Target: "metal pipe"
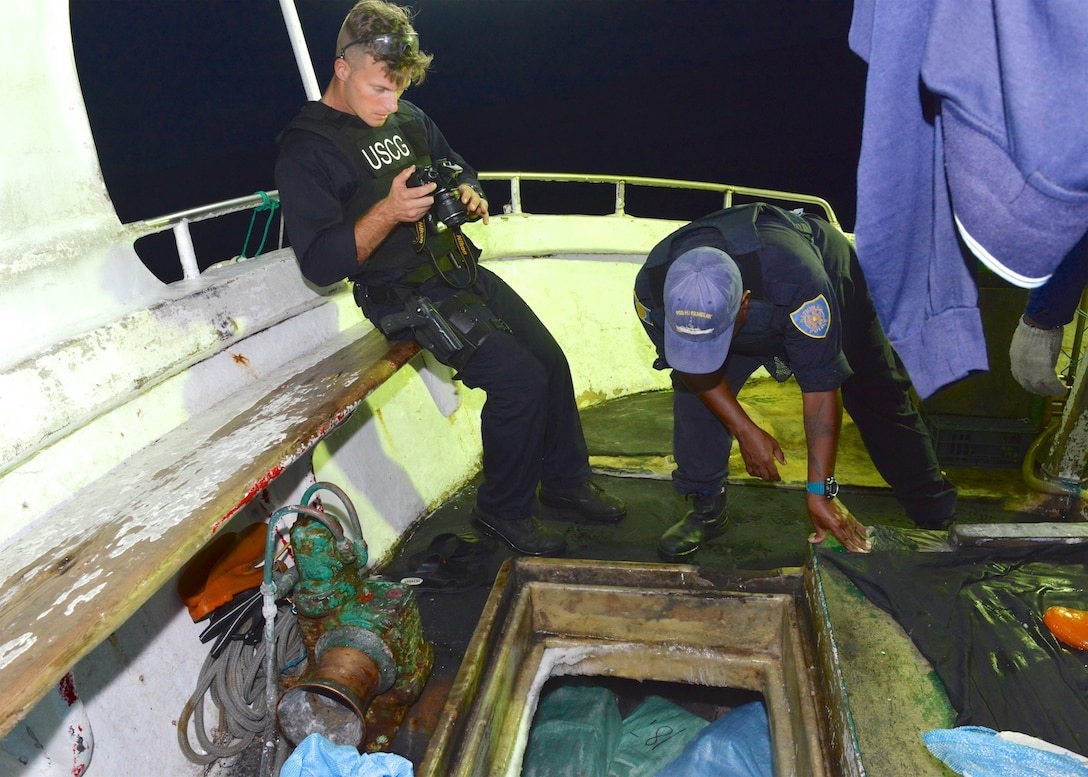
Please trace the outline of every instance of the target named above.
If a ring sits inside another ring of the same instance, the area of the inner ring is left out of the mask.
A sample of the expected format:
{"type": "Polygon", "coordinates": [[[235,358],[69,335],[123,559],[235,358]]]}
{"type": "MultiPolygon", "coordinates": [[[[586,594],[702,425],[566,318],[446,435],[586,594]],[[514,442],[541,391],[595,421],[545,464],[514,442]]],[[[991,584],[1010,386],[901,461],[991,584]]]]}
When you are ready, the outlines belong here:
{"type": "Polygon", "coordinates": [[[285,22],[299,71],[308,100],[317,101],[321,96],[308,47],[298,14],[293,0],[280,0],[281,12],[285,22]]]}
{"type": "Polygon", "coordinates": [[[1049,442],[1059,428],[1060,422],[1055,421],[1038,435],[1029,447],[1022,464],[1021,474],[1025,485],[1035,491],[1042,493],[1068,497],[1072,499],[1088,499],[1088,493],[1081,489],[1079,482],[1072,482],[1050,477],[1042,478],[1037,476],[1035,470],[1039,451],[1049,442]]]}
{"type": "MultiPolygon", "coordinates": [[[[1073,385],[1065,401],[1061,418],[1053,420],[1038,436],[1026,452],[1022,467],[1022,475],[1025,485],[1037,492],[1065,496],[1075,499],[1088,499],[1088,493],[1080,486],[1085,478],[1084,469],[1088,462],[1082,452],[1079,465],[1070,458],[1071,444],[1085,433],[1082,428],[1078,434],[1085,396],[1080,366],[1085,324],[1085,310],[1088,305],[1088,289],[1084,289],[1074,317],[1075,325],[1069,364],[1062,377],[1074,376],[1073,385]],[[1035,472],[1038,463],[1044,477],[1039,477],[1035,472]],[[1045,457],[1040,454],[1045,451],[1045,457]]],[[[1084,449],[1084,442],[1073,445],[1084,449]]]]}
{"type": "Polygon", "coordinates": [[[360,521],[355,507],[344,491],[333,483],[325,482],[317,482],[312,485],[304,492],[301,502],[308,507],[311,499],[316,492],[322,490],[328,490],[338,497],[345,509],[353,531],[355,540],[364,542],[362,535],[360,521]]]}
{"type": "Polygon", "coordinates": [[[276,527],[280,519],[291,513],[300,513],[321,522],[339,542],[345,539],[340,524],[319,511],[307,507],[295,505],[281,508],[273,513],[268,522],[262,586],[262,613],[265,622],[263,636],[266,651],[265,660],[266,681],[265,685],[266,719],[260,769],[261,777],[270,777],[275,753],[275,731],[277,692],[279,679],[275,661],[275,620],[277,612],[276,601],[277,588],[273,579],[276,527]]]}
{"type": "Polygon", "coordinates": [[[275,554],[276,525],[282,517],[292,510],[291,506],[274,511],[267,524],[263,582],[260,588],[262,596],[262,615],[264,619],[263,639],[266,652],[265,657],[265,671],[266,675],[265,692],[266,716],[260,762],[260,777],[271,777],[276,745],[274,712],[277,700],[278,676],[275,659],[275,646],[276,586],[272,576],[275,554]]]}
{"type": "Polygon", "coordinates": [[[1088,417],[1084,412],[1088,405],[1088,386],[1085,381],[1085,369],[1088,364],[1088,360],[1082,360],[1078,367],[1075,379],[1068,397],[1049,452],[1041,461],[1043,473],[1061,482],[1078,484],[1083,480],[1085,471],[1088,466],[1088,417]]]}
{"type": "MultiPolygon", "coordinates": [[[[514,214],[518,214],[522,213],[521,195],[520,186],[520,178],[513,176],[510,180],[510,212],[514,214]]],[[[487,180],[482,175],[482,179],[487,180]]]]}
{"type": "Polygon", "coordinates": [[[248,195],[205,205],[149,219],[127,223],[126,228],[141,235],[159,232],[172,227],[181,221],[196,222],[254,208],[266,204],[267,200],[278,200],[278,189],[248,195]]]}
{"type": "Polygon", "coordinates": [[[173,225],[175,240],[185,279],[193,279],[198,277],[200,272],[189,228],[189,221],[183,218],[173,225]]]}
{"type": "Polygon", "coordinates": [[[1066,370],[1075,376],[1077,372],[1082,348],[1085,324],[1085,310],[1088,309],[1088,287],[1082,293],[1081,299],[1078,308],[1075,312],[1074,317],[1074,334],[1071,346],[1070,364],[1066,370]]]}
{"type": "MultiPolygon", "coordinates": [[[[593,183],[615,185],[615,215],[625,215],[626,188],[632,186],[716,192],[723,193],[723,207],[731,207],[735,193],[747,197],[815,205],[822,209],[829,223],[841,230],[841,226],[830,204],[823,198],[799,193],[684,180],[606,175],[559,173],[494,172],[478,174],[481,181],[508,180],[510,187],[510,202],[506,209],[509,214],[523,214],[521,181],[593,183]]],[[[150,219],[129,223],[124,226],[138,238],[173,228],[186,279],[197,277],[199,273],[195,252],[188,230],[188,223],[210,219],[266,205],[269,200],[278,200],[278,190],[271,190],[193,208],[150,219]]],[[[280,219],[280,246],[282,247],[283,223],[280,219]]]]}
{"type": "MultiPolygon", "coordinates": [[[[510,180],[514,194],[514,183],[524,181],[599,183],[618,185],[682,189],[698,191],[720,192],[727,195],[726,203],[731,203],[734,194],[757,199],[766,199],[811,204],[820,207],[829,223],[841,230],[841,226],[831,206],[824,198],[794,192],[676,179],[587,174],[510,172],[479,173],[479,180],[510,180]]],[[[513,212],[520,212],[520,196],[518,196],[518,208],[513,212]]]]}

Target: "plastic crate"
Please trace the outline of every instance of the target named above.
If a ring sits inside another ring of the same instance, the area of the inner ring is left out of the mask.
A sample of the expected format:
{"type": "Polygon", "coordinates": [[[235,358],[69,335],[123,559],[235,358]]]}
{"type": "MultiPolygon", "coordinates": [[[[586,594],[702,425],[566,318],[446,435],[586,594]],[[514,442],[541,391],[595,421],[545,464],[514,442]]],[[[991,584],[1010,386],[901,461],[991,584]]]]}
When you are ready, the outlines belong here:
{"type": "Polygon", "coordinates": [[[942,466],[999,469],[1015,469],[1020,467],[1029,447],[1040,431],[1038,427],[1026,419],[993,418],[949,415],[926,414],[924,419],[935,443],[938,460],[942,466]]]}

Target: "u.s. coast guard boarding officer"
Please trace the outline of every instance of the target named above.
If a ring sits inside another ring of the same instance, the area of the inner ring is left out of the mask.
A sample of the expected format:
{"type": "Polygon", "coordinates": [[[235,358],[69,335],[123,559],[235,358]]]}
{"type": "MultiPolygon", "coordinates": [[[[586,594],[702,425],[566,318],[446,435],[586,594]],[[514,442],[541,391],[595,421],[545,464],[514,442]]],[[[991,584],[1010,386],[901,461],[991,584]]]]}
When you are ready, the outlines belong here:
{"type": "Polygon", "coordinates": [[[939,468],[931,438],[909,394],[910,383],[901,362],[884,335],[851,243],[824,219],[758,202],[726,209],[691,222],[656,245],[636,279],[634,305],[659,355],[654,367],[673,370],[675,488],[691,502],[691,511],[662,535],[657,549],[668,561],[691,557],[705,541],[726,531],[726,485],[732,439],[736,437],[748,474],[769,481],[780,480],[777,464],[786,460],[776,439],[754,423],[736,399],[745,382],[761,365],[780,382],[793,375],[801,387],[808,454],[807,510],[815,530],[809,541],[820,542],[828,531],[853,552],[869,549],[868,533],[838,498],[835,465],[843,406],[855,422],[872,459],[911,520],[920,527],[939,528],[952,518],[958,494],[939,468]]]}
{"type": "Polygon", "coordinates": [[[481,415],[484,481],[477,491],[474,520],[484,532],[497,536],[518,553],[539,556],[561,555],[567,546],[563,535],[536,519],[538,501],[588,522],[614,523],[625,517],[625,505],[593,483],[569,367],[562,349],[524,300],[495,274],[477,263],[479,252],[458,228],[465,219],[488,219],[488,205],[473,169],[453,150],[429,115],[401,98],[405,88],[424,79],[433,56],[420,50],[409,9],[383,0],[361,0],[348,12],[336,41],[333,76],[320,101],[308,102],[281,135],[275,173],[286,224],[303,276],[324,287],[348,278],[363,314],[391,339],[415,338],[466,385],[487,392],[481,415]]]}

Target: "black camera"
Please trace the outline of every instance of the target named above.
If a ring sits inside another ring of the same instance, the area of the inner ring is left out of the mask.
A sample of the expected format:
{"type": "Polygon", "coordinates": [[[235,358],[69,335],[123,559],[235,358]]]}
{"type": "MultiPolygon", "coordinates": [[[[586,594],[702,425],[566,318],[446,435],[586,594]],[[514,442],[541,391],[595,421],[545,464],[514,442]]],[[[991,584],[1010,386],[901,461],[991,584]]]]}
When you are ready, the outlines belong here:
{"type": "Polygon", "coordinates": [[[460,200],[460,196],[456,179],[463,171],[463,167],[442,158],[432,165],[419,165],[407,180],[407,186],[414,187],[436,182],[437,187],[433,193],[434,201],[430,214],[438,217],[449,228],[458,227],[469,220],[467,210],[460,200]]]}

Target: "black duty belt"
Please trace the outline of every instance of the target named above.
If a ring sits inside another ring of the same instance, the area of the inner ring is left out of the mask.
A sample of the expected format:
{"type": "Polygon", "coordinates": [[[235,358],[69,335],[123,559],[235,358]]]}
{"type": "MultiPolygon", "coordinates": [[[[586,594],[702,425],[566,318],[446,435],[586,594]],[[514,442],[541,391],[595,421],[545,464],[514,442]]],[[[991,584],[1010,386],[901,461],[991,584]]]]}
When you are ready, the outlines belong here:
{"type": "Polygon", "coordinates": [[[369,286],[359,283],[353,283],[353,296],[356,302],[361,308],[367,309],[364,300],[374,305],[388,305],[403,301],[398,291],[403,291],[393,286],[369,286]]]}
{"type": "Polygon", "coordinates": [[[413,287],[421,285],[432,278],[436,275],[435,264],[441,273],[447,273],[453,271],[459,265],[455,265],[452,259],[448,255],[440,258],[436,261],[425,264],[418,267],[410,273],[397,281],[397,285],[409,286],[413,287]]]}
{"type": "MultiPolygon", "coordinates": [[[[373,304],[384,305],[402,302],[408,290],[417,288],[437,275],[434,266],[429,263],[418,267],[408,274],[387,285],[369,285],[364,282],[357,281],[353,282],[353,290],[357,303],[362,294],[373,304]]],[[[441,272],[446,273],[455,270],[457,265],[447,256],[439,259],[436,263],[441,272]]]]}

